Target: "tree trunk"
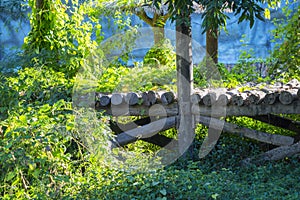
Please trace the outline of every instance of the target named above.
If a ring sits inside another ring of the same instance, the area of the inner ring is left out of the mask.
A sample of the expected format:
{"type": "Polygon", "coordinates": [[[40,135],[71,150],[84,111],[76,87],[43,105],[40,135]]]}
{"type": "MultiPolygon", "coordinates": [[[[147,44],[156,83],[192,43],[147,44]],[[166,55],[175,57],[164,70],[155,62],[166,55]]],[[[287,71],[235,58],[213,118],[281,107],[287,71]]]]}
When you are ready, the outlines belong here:
{"type": "Polygon", "coordinates": [[[156,45],[162,40],[165,38],[164,27],[166,22],[170,16],[169,14],[164,15],[155,12],[153,15],[153,18],[149,17],[146,12],[146,11],[142,9],[143,10],[138,11],[135,13],[138,17],[149,25],[151,26],[154,36],[154,45],[156,45]]]}
{"type": "Polygon", "coordinates": [[[206,31],[206,57],[209,61],[211,58],[212,60],[216,65],[218,62],[218,30],[213,30],[209,29],[211,30],[206,31]]]}
{"type": "Polygon", "coordinates": [[[35,7],[36,5],[37,14],[36,18],[39,24],[40,23],[41,23],[42,16],[41,18],[42,13],[43,12],[41,12],[44,6],[44,0],[36,0],[35,4],[36,3],[35,7]]]}
{"type": "MultiPolygon", "coordinates": [[[[191,103],[190,98],[193,85],[192,82],[193,78],[192,77],[193,66],[192,57],[191,27],[190,24],[186,24],[186,22],[179,22],[177,19],[176,24],[176,55],[177,77],[177,89],[178,95],[179,117],[178,139],[179,145],[179,151],[183,154],[189,147],[192,143],[194,138],[195,132],[194,128],[193,119],[191,111],[191,103]]],[[[181,18],[189,18],[190,23],[190,16],[186,16],[186,15],[181,18]]]]}
{"type": "Polygon", "coordinates": [[[160,44],[158,43],[160,42],[165,38],[164,27],[163,25],[163,27],[157,26],[152,26],[152,30],[154,35],[154,45],[160,44]]]}

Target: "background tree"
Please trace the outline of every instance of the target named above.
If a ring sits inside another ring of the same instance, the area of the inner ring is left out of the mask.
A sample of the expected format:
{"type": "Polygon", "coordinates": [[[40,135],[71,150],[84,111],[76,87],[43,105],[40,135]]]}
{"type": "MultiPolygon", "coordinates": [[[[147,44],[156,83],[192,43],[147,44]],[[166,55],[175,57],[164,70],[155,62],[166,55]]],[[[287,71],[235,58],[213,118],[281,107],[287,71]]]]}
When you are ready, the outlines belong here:
{"type": "Polygon", "coordinates": [[[165,5],[161,5],[159,8],[161,9],[157,9],[149,4],[142,7],[138,8],[135,9],[134,14],[135,14],[142,20],[152,27],[152,29],[154,36],[154,45],[158,44],[161,41],[165,38],[165,30],[164,28],[167,20],[169,19],[170,15],[167,10],[167,6],[165,5]],[[152,15],[153,16],[149,16],[149,11],[152,15]]]}
{"type": "Polygon", "coordinates": [[[263,0],[244,1],[226,0],[200,0],[198,5],[201,5],[203,9],[203,16],[202,14],[203,21],[202,25],[203,29],[202,35],[206,31],[206,42],[207,58],[211,57],[214,63],[218,63],[218,38],[220,26],[226,28],[226,20],[230,18],[226,13],[234,13],[234,15],[240,15],[237,23],[239,23],[245,20],[250,21],[250,28],[254,26],[255,18],[261,19],[260,20],[264,21],[263,15],[265,10],[261,7],[261,3],[266,2],[263,0]]]}
{"type": "Polygon", "coordinates": [[[151,27],[154,35],[154,45],[158,44],[165,36],[164,29],[166,21],[169,19],[170,15],[168,12],[168,7],[165,3],[165,1],[161,1],[160,6],[154,6],[152,0],[148,1],[140,0],[131,0],[127,1],[119,0],[108,1],[102,2],[102,0],[98,0],[98,9],[101,14],[105,14],[109,16],[114,16],[116,12],[121,12],[125,14],[134,14],[151,27]]]}

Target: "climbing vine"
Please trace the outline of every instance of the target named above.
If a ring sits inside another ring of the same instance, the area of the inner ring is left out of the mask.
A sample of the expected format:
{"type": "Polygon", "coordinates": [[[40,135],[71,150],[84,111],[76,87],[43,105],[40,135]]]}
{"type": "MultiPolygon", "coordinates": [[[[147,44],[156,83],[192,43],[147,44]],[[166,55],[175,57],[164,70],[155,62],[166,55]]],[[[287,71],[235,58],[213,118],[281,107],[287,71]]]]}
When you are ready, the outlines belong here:
{"type": "MultiPolygon", "coordinates": [[[[24,48],[27,60],[25,58],[24,68],[29,65],[42,66],[46,65],[47,67],[52,68],[57,71],[65,72],[69,76],[74,76],[78,69],[84,62],[84,61],[96,48],[98,44],[92,38],[93,30],[97,29],[99,33],[101,26],[95,18],[89,16],[89,12],[91,12],[88,8],[87,3],[80,4],[77,0],[68,1],[64,3],[60,0],[55,0],[54,2],[51,0],[29,0],[29,4],[32,10],[32,13],[30,18],[31,30],[28,36],[24,40],[25,43],[24,48]]],[[[102,40],[101,34],[96,34],[98,41],[102,40]]]]}
{"type": "Polygon", "coordinates": [[[272,61],[273,65],[270,70],[270,74],[275,74],[273,75],[278,76],[290,77],[299,78],[300,68],[300,60],[299,56],[300,52],[300,38],[299,31],[294,31],[300,29],[300,23],[299,19],[300,13],[300,7],[299,3],[293,13],[292,10],[287,7],[282,10],[289,19],[286,24],[285,19],[274,19],[275,25],[278,27],[273,31],[274,39],[280,43],[275,48],[271,56],[272,61]]]}

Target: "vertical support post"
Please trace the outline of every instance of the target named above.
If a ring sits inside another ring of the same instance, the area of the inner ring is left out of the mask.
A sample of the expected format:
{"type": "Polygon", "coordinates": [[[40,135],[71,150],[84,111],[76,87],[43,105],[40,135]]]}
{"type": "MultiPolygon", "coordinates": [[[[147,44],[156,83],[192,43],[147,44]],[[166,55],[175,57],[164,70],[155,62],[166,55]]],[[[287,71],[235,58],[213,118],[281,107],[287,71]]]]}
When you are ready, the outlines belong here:
{"type": "Polygon", "coordinates": [[[193,119],[191,111],[191,103],[190,99],[191,93],[193,86],[193,75],[192,48],[190,16],[183,16],[181,17],[189,20],[176,19],[176,54],[177,76],[177,91],[178,95],[179,115],[179,126],[178,130],[179,150],[182,154],[189,148],[193,141],[195,134],[193,119]]]}

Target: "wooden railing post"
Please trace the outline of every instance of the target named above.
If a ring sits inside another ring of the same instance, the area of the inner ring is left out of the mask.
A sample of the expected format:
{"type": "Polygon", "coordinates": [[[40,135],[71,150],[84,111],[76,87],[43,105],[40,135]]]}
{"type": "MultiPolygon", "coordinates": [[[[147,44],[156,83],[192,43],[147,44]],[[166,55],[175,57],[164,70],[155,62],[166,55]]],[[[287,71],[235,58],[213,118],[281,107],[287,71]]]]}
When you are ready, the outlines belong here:
{"type": "Polygon", "coordinates": [[[191,109],[191,102],[190,98],[193,85],[192,80],[193,63],[192,62],[192,52],[191,27],[188,23],[190,22],[190,16],[181,16],[184,18],[188,18],[189,20],[176,20],[176,54],[177,76],[177,89],[178,95],[179,117],[178,139],[179,143],[179,151],[183,154],[189,147],[192,143],[194,138],[195,132],[193,123],[193,119],[191,109]]]}

